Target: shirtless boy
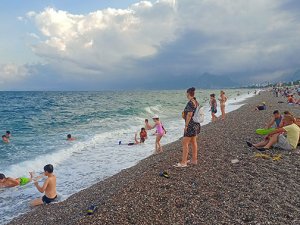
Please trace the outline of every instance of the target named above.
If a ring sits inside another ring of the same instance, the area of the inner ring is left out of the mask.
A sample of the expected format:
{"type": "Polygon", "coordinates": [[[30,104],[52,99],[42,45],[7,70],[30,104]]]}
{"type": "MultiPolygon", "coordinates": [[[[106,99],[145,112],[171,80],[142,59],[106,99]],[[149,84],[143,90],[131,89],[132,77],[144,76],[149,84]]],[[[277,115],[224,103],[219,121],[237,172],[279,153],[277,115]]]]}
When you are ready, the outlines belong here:
{"type": "Polygon", "coordinates": [[[39,192],[44,193],[46,194],[41,198],[36,199],[32,201],[31,205],[34,206],[36,206],[44,204],[48,204],[52,202],[57,198],[56,187],[56,177],[53,173],[54,168],[53,167],[51,164],[47,164],[49,165],[44,166],[44,175],[48,177],[45,181],[43,185],[44,186],[39,186],[38,181],[35,180],[34,183],[39,192]]]}

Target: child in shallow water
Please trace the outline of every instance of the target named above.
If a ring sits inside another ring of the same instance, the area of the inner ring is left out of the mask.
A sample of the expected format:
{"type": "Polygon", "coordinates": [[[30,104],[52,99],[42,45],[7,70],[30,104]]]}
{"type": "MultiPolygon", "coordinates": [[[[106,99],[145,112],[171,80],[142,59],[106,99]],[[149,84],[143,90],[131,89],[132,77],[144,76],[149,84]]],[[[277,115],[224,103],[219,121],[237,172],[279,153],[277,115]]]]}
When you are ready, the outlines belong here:
{"type": "Polygon", "coordinates": [[[30,178],[25,177],[15,178],[7,177],[3,174],[1,172],[0,177],[0,187],[8,188],[10,187],[23,186],[32,181],[33,177],[33,172],[30,172],[30,178]]]}

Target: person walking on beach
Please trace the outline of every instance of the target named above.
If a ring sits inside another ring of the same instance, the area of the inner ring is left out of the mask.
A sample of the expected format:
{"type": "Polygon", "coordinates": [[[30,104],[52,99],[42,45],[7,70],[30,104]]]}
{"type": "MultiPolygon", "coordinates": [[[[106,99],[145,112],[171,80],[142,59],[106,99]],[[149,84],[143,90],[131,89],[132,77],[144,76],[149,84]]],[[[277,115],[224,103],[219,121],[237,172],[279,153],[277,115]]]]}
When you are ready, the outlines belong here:
{"type": "Polygon", "coordinates": [[[43,185],[44,186],[39,186],[37,179],[36,181],[35,179],[34,184],[40,193],[45,193],[45,195],[41,198],[36,199],[31,202],[32,207],[33,206],[36,206],[44,204],[48,204],[52,202],[57,198],[56,185],[56,177],[53,173],[54,167],[53,169],[53,165],[49,164],[45,166],[44,167],[44,175],[48,177],[45,181],[43,185]]]}
{"type": "Polygon", "coordinates": [[[156,132],[155,133],[156,137],[155,148],[155,153],[159,153],[163,151],[160,142],[161,139],[165,133],[165,131],[161,122],[160,121],[159,117],[156,115],[154,115],[153,118],[152,118],[155,124],[151,129],[156,128],[156,132]]]}
{"type": "Polygon", "coordinates": [[[212,121],[213,122],[217,120],[217,116],[215,115],[217,112],[217,102],[215,98],[215,94],[211,94],[210,97],[210,105],[211,109],[212,121]]]}
{"type": "Polygon", "coordinates": [[[222,90],[221,89],[219,101],[220,101],[220,107],[222,115],[222,117],[221,115],[223,121],[225,118],[225,104],[227,100],[227,98],[224,91],[222,90]]]}
{"type": "Polygon", "coordinates": [[[193,121],[193,117],[196,110],[199,104],[194,96],[195,96],[195,89],[194,87],[187,89],[187,97],[189,101],[188,102],[182,114],[183,119],[185,120],[184,135],[182,143],[183,150],[182,154],[182,158],[181,162],[178,163],[173,166],[181,168],[186,167],[188,162],[189,145],[191,142],[192,146],[192,158],[191,163],[193,164],[197,164],[198,149],[197,142],[197,136],[200,132],[200,123],[197,123],[193,121]]]}

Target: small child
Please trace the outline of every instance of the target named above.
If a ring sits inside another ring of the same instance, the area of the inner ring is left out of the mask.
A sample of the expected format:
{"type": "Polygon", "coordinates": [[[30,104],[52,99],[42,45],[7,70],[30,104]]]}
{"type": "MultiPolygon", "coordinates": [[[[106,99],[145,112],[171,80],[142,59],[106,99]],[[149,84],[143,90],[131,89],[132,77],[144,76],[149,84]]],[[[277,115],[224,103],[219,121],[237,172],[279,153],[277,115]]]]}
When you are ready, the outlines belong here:
{"type": "Polygon", "coordinates": [[[211,109],[212,121],[213,122],[217,120],[217,116],[215,115],[217,112],[217,102],[215,98],[215,94],[210,94],[210,105],[211,109]]]}
{"type": "Polygon", "coordinates": [[[155,124],[151,129],[156,128],[156,134],[155,132],[156,138],[155,149],[155,153],[159,153],[163,151],[160,143],[161,138],[164,136],[165,132],[165,131],[161,122],[160,121],[159,117],[156,115],[154,115],[153,118],[152,118],[155,124]]]}
{"type": "MultiPolygon", "coordinates": [[[[23,186],[27,184],[32,181],[33,177],[33,172],[29,172],[30,176],[30,178],[25,177],[15,178],[6,177],[4,174],[0,173],[0,187],[4,187],[6,188],[18,186],[23,186]]],[[[35,178],[38,179],[40,178],[35,178]]]]}
{"type": "Polygon", "coordinates": [[[152,128],[150,124],[149,123],[148,119],[145,119],[145,129],[147,130],[151,130],[152,128]]]}

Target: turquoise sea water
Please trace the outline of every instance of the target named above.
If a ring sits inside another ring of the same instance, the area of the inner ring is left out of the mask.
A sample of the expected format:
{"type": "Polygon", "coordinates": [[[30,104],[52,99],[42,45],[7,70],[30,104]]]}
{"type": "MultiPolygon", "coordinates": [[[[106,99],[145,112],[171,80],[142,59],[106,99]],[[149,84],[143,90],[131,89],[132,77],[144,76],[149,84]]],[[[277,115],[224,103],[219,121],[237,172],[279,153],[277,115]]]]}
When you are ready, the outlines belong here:
{"type": "MultiPolygon", "coordinates": [[[[41,172],[45,164],[53,163],[58,184],[57,189],[62,201],[70,195],[120,171],[134,165],[140,160],[152,154],[154,150],[154,137],[150,136],[145,144],[137,146],[117,145],[120,140],[124,143],[133,142],[135,133],[144,125],[144,119],[148,118],[150,122],[153,114],[159,115],[168,132],[160,143],[165,144],[176,140],[182,136],[184,122],[181,118],[181,113],[187,102],[185,90],[169,91],[80,92],[0,92],[0,131],[4,134],[6,130],[10,130],[12,135],[10,144],[0,143],[0,172],[10,177],[28,176],[29,171],[41,172]],[[69,132],[75,137],[76,141],[70,142],[66,141],[66,136],[69,132]]],[[[34,187],[32,182],[25,186],[6,189],[0,189],[0,224],[4,224],[20,214],[30,210],[29,203],[32,199],[42,196],[34,187]]],[[[224,90],[229,98],[227,105],[227,111],[231,111],[241,106],[236,103],[252,96],[253,91],[245,90],[224,90]]],[[[209,94],[215,92],[218,98],[219,91],[207,90],[197,91],[197,97],[201,104],[205,106],[206,118],[206,124],[211,119],[208,104],[209,94]]],[[[173,159],[175,163],[179,159],[173,159]]]]}

